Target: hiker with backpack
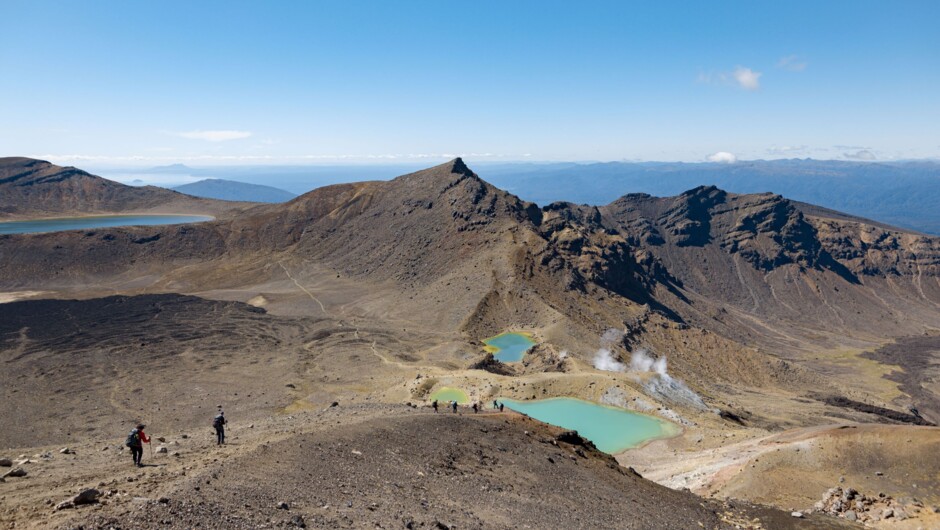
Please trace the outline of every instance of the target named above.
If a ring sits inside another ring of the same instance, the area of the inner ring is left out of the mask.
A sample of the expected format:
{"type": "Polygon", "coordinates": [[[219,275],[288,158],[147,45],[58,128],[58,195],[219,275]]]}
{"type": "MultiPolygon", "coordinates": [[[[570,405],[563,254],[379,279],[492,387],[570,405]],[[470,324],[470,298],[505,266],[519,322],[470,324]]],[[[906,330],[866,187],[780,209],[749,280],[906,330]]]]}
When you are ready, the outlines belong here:
{"type": "Polygon", "coordinates": [[[220,410],[218,415],[214,417],[213,422],[213,426],[216,432],[217,438],[217,445],[221,445],[225,443],[225,438],[224,427],[227,422],[224,416],[224,412],[220,410]]]}
{"type": "Polygon", "coordinates": [[[438,404],[438,400],[434,399],[432,403],[432,407],[435,413],[437,413],[439,405],[438,404]]]}
{"type": "Polygon", "coordinates": [[[143,453],[142,444],[151,442],[150,438],[143,431],[145,424],[138,424],[129,434],[125,443],[126,446],[130,448],[134,464],[138,467],[143,467],[141,461],[143,453]]]}

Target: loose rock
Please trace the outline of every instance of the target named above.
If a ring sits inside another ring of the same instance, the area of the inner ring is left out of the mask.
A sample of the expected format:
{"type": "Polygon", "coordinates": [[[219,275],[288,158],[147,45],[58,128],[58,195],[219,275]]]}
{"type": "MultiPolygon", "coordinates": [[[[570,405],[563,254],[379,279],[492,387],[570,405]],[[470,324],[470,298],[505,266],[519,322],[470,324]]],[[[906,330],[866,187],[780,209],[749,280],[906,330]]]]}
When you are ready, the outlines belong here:
{"type": "Polygon", "coordinates": [[[3,477],[23,477],[27,475],[27,471],[20,467],[16,467],[4,474],[3,477]]]}
{"type": "Polygon", "coordinates": [[[101,494],[98,489],[90,488],[83,490],[77,495],[70,500],[75,505],[91,504],[97,502],[97,501],[101,494]]]}

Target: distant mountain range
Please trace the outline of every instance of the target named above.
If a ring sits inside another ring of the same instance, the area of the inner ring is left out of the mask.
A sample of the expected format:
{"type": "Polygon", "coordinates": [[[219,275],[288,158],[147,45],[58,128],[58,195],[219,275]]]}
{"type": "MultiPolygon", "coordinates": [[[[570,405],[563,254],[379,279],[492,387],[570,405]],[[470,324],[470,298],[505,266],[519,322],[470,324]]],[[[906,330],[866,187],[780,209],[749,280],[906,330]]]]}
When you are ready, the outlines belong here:
{"type": "Polygon", "coordinates": [[[279,203],[289,201],[297,196],[293,193],[274,187],[222,179],[205,179],[200,181],[170,188],[176,191],[198,197],[231,201],[242,201],[272,203],[279,203]]]}
{"type": "Polygon", "coordinates": [[[525,199],[542,205],[557,201],[599,205],[611,202],[626,192],[647,193],[656,196],[672,196],[701,185],[713,185],[733,193],[751,193],[772,192],[793,199],[927,233],[940,235],[940,162],[922,161],[873,163],[803,159],[743,161],[731,164],[703,163],[637,163],[621,162],[582,164],[563,163],[547,164],[506,164],[482,166],[479,172],[492,183],[525,199]]]}

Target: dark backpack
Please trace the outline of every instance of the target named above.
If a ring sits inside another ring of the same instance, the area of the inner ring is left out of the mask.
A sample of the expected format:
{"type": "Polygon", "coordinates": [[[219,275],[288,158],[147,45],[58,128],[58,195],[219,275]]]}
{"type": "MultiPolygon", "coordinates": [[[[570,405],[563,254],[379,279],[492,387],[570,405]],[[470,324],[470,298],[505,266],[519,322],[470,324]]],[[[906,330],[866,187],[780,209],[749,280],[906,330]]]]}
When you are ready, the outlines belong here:
{"type": "Polygon", "coordinates": [[[141,444],[139,436],[138,431],[135,427],[129,434],[126,440],[125,445],[128,447],[137,447],[141,444]]]}
{"type": "Polygon", "coordinates": [[[224,424],[225,420],[224,421],[224,416],[220,415],[219,415],[214,418],[213,423],[213,427],[217,429],[221,428],[224,424]]]}

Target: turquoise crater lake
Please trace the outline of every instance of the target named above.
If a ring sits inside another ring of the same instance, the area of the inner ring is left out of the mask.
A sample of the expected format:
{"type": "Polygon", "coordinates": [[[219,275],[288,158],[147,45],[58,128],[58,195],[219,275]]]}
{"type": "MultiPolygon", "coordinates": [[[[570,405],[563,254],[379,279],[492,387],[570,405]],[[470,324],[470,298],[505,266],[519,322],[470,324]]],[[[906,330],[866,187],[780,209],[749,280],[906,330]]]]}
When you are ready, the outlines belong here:
{"type": "Polygon", "coordinates": [[[522,333],[504,333],[482,341],[486,344],[486,350],[494,354],[494,358],[502,362],[517,362],[521,361],[526,351],[536,344],[528,334],[522,333]]]}
{"type": "Polygon", "coordinates": [[[214,219],[210,216],[196,215],[170,215],[149,214],[147,215],[111,215],[56,218],[0,222],[0,235],[11,234],[39,233],[125,226],[145,226],[178,224],[202,222],[214,219]]]}
{"type": "Polygon", "coordinates": [[[499,399],[509,408],[543,422],[567,429],[576,430],[582,436],[592,441],[599,450],[609,454],[615,454],[637,446],[649,440],[673,436],[679,432],[679,427],[671,423],[648,416],[631,412],[617,407],[606,406],[574,398],[552,398],[543,400],[521,401],[509,399],[499,399]]]}

